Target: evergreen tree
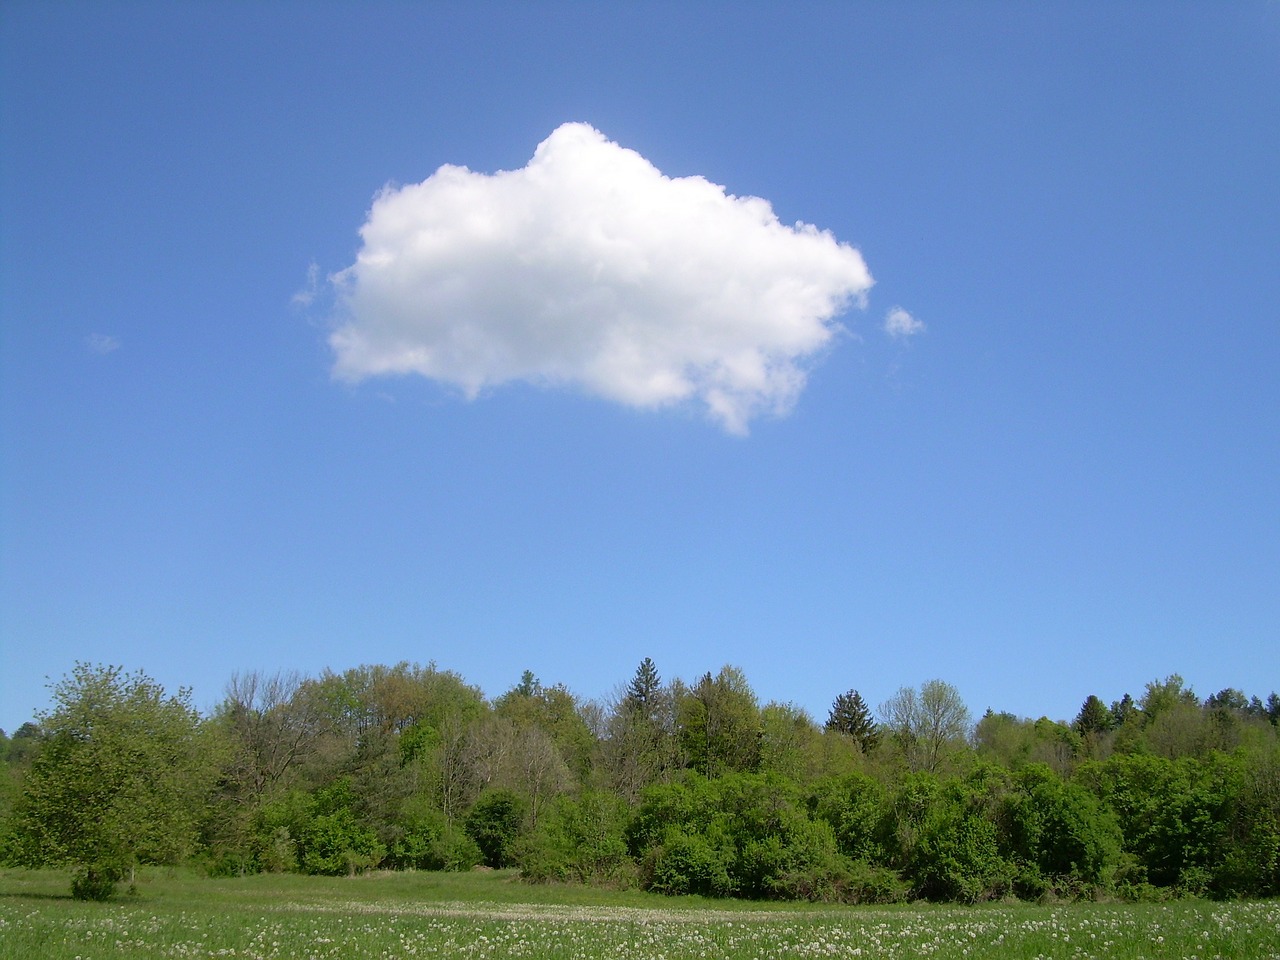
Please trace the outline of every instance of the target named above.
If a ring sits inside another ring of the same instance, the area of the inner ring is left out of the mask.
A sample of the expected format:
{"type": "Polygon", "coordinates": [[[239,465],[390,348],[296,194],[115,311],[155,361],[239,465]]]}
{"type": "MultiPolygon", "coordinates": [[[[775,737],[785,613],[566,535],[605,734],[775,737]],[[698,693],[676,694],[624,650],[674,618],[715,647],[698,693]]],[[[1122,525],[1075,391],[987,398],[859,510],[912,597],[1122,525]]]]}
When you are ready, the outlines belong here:
{"type": "Polygon", "coordinates": [[[606,737],[603,747],[603,760],[610,781],[617,792],[629,802],[636,800],[643,788],[662,779],[677,765],[678,749],[675,741],[672,692],[664,687],[652,660],[646,657],[640,664],[606,722],[606,737]]]}
{"type": "Polygon", "coordinates": [[[645,657],[639,665],[633,678],[627,687],[626,698],[629,705],[639,707],[643,709],[650,708],[661,687],[661,680],[656,667],[651,658],[645,657]]]}
{"type": "Polygon", "coordinates": [[[520,683],[508,693],[524,697],[536,697],[541,693],[542,687],[541,683],[531,670],[526,669],[522,673],[520,683]]]}
{"type": "Polygon", "coordinates": [[[1226,688],[1206,698],[1205,707],[1211,710],[1236,711],[1247,714],[1250,705],[1249,700],[1243,692],[1235,688],[1226,688]]]}
{"type": "Polygon", "coordinates": [[[846,734],[855,741],[864,753],[874,750],[879,743],[879,731],[870,711],[857,689],[852,689],[835,698],[825,725],[826,729],[846,734]]]}
{"type": "Polygon", "coordinates": [[[1073,729],[1082,736],[1098,736],[1112,729],[1115,723],[1112,713],[1102,701],[1095,695],[1090,695],[1084,702],[1072,725],[1073,729]]]}
{"type": "Polygon", "coordinates": [[[1110,709],[1114,724],[1117,728],[1130,721],[1141,717],[1141,711],[1129,693],[1125,693],[1121,699],[1112,703],[1110,709]]]}

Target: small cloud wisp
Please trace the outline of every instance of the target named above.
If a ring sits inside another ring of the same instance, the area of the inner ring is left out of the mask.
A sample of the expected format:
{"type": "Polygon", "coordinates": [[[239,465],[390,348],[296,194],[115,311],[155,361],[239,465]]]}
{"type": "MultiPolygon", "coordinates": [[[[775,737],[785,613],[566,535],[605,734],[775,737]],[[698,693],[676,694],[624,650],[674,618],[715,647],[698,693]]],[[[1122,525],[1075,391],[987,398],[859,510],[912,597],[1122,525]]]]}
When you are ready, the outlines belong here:
{"type": "Polygon", "coordinates": [[[84,338],[85,347],[91,352],[103,356],[113,353],[121,347],[121,340],[117,337],[99,333],[93,333],[84,338]]]}
{"type": "Polygon", "coordinates": [[[896,339],[906,339],[925,332],[926,325],[901,307],[893,307],[886,316],[883,327],[885,333],[896,339]]]}

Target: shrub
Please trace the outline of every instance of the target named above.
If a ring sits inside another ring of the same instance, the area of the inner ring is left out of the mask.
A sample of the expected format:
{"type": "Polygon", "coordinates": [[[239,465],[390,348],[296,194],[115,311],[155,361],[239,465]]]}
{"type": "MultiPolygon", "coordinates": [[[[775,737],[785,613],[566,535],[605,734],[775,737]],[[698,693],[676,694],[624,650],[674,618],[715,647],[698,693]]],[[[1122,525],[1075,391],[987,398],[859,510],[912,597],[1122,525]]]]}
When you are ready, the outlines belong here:
{"type": "Polygon", "coordinates": [[[259,855],[261,867],[264,871],[278,873],[295,871],[298,867],[297,846],[287,826],[277,825],[272,831],[259,855]]]}
{"type": "Polygon", "coordinates": [[[578,798],[560,797],[543,819],[537,832],[517,843],[516,859],[524,878],[533,881],[557,880],[599,884],[617,888],[634,886],[637,881],[636,865],[629,855],[624,833],[629,818],[624,800],[614,795],[587,790],[578,798]]]}
{"type": "Polygon", "coordinates": [[[886,812],[887,798],[884,786],[864,773],[854,773],[824,781],[815,787],[809,803],[815,817],[829,824],[833,830],[839,852],[851,860],[872,862],[885,860],[885,851],[881,842],[882,824],[886,812]]]}
{"type": "Polygon", "coordinates": [[[524,800],[512,791],[501,789],[494,789],[482,795],[465,818],[465,829],[480,851],[484,864],[496,869],[512,866],[515,862],[515,845],[524,827],[527,806],[524,800]]]}
{"type": "Polygon", "coordinates": [[[993,797],[1005,787],[1002,779],[981,767],[967,780],[954,779],[942,780],[922,772],[906,777],[894,797],[885,831],[897,844],[897,856],[904,876],[912,885],[915,895],[929,900],[975,902],[1001,897],[1012,888],[1014,869],[1000,853],[993,811],[993,797]]]}
{"type": "Polygon", "coordinates": [[[303,848],[302,865],[307,873],[337,875],[343,874],[352,875],[378,866],[386,855],[386,850],[378,840],[374,831],[361,825],[350,810],[344,808],[333,813],[315,817],[301,843],[303,848]]]}
{"type": "Polygon", "coordinates": [[[76,900],[105,901],[112,896],[119,881],[123,879],[126,872],[122,864],[111,862],[100,862],[76,863],[72,873],[71,894],[76,900]]]}
{"type": "Polygon", "coordinates": [[[863,860],[856,860],[847,863],[845,872],[841,879],[838,899],[843,902],[855,904],[883,904],[904,902],[910,897],[911,889],[910,884],[903,880],[896,871],[884,866],[863,860]]]}
{"type": "Polygon", "coordinates": [[[1046,766],[1030,765],[1018,774],[1016,789],[1002,800],[999,816],[1003,829],[1003,853],[1019,864],[1015,886],[1020,897],[1034,899],[1053,893],[1060,896],[1083,885],[1108,885],[1120,862],[1121,836],[1115,817],[1081,786],[1063,781],[1046,766]]]}
{"type": "Polygon", "coordinates": [[[449,822],[441,811],[429,811],[408,822],[401,837],[394,844],[392,858],[396,867],[427,870],[462,871],[470,869],[483,861],[481,850],[463,828],[449,822]]]}
{"type": "Polygon", "coordinates": [[[728,897],[738,891],[730,870],[735,856],[726,837],[716,835],[719,831],[709,833],[689,833],[673,827],[664,839],[663,843],[652,850],[645,869],[648,888],[656,892],[674,895],[696,894],[715,897],[728,897]]]}

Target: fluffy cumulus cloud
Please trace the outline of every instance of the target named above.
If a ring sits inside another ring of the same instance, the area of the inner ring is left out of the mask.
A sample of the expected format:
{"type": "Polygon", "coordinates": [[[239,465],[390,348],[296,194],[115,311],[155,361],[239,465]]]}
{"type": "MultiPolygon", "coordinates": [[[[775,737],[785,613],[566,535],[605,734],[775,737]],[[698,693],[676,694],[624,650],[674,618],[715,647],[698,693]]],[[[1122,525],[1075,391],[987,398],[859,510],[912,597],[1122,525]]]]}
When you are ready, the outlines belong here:
{"type": "Polygon", "coordinates": [[[836,318],[852,304],[861,304],[873,281],[859,252],[810,224],[783,225],[765,199],[733,196],[702,177],[668,178],[638,153],[615,144],[589,125],[573,123],[555,129],[523,169],[485,174],[446,164],[422,183],[385,189],[375,200],[361,232],[362,245],[355,263],[334,277],[340,318],[330,337],[336,377],[352,382],[373,376],[416,373],[475,395],[512,380],[569,386],[640,409],[696,402],[730,432],[745,433],[753,417],[787,413],[805,384],[807,364],[829,344],[839,328],[836,318]]]}
{"type": "Polygon", "coordinates": [[[900,307],[894,307],[887,314],[884,323],[884,331],[891,337],[902,339],[908,338],[924,332],[925,324],[900,307]]]}

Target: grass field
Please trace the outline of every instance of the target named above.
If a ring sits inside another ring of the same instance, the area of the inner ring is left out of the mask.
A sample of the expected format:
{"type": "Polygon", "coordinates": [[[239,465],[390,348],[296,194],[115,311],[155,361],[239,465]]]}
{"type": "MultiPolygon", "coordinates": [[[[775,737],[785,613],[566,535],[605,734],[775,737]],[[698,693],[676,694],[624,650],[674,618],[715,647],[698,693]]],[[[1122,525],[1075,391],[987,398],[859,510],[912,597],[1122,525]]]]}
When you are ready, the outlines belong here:
{"type": "Polygon", "coordinates": [[[820,908],[804,905],[765,905],[520,884],[505,873],[443,874],[376,874],[349,879],[266,876],[213,880],[182,871],[152,871],[141,875],[136,894],[103,905],[70,900],[68,876],[57,871],[0,871],[0,960],[92,960],[127,957],[263,960],[444,957],[579,960],[677,960],[681,958],[1084,958],[1280,958],[1280,903],[1079,904],[1055,906],[1013,904],[976,907],[820,908]]]}

